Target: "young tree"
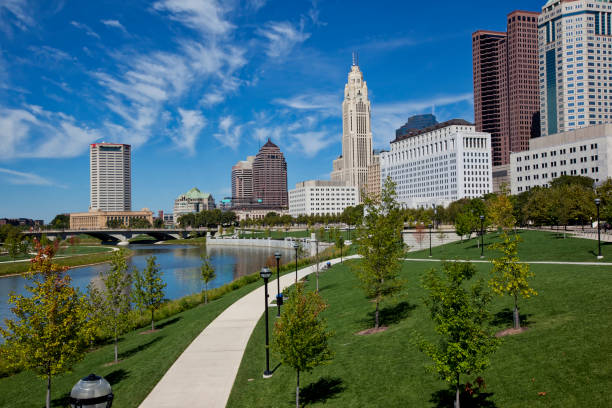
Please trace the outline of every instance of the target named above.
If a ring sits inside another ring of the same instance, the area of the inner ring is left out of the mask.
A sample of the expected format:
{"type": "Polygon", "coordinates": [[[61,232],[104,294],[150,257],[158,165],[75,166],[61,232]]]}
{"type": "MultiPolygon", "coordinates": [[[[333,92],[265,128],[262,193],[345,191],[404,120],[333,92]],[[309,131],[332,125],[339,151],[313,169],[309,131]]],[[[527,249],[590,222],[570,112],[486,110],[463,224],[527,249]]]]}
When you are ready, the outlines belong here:
{"type": "Polygon", "coordinates": [[[340,232],[336,234],[335,239],[335,244],[336,248],[340,249],[340,250],[341,264],[342,262],[342,252],[344,245],[344,238],[343,236],[340,232]]]}
{"type": "Polygon", "coordinates": [[[154,323],[154,311],[163,304],[165,295],[164,290],[167,285],[162,278],[162,273],[156,261],[156,256],[151,256],[147,258],[147,265],[142,273],[137,269],[134,270],[134,289],[133,296],[136,304],[140,310],[150,310],[151,314],[151,330],[155,330],[154,323]]]}
{"type": "Polygon", "coordinates": [[[494,225],[504,230],[512,229],[516,223],[516,220],[514,216],[514,211],[512,203],[509,197],[509,193],[505,187],[503,187],[501,192],[493,195],[487,202],[487,215],[492,223],[494,225]]]}
{"type": "Polygon", "coordinates": [[[124,250],[114,252],[111,261],[111,268],[106,272],[101,274],[101,279],[105,287],[101,291],[90,285],[89,289],[90,304],[96,308],[93,312],[101,326],[101,329],[112,337],[114,341],[114,361],[118,363],[118,339],[129,327],[130,298],[129,293],[132,283],[132,277],[127,271],[127,263],[124,250]]]}
{"type": "Polygon", "coordinates": [[[421,248],[425,237],[425,226],[421,223],[417,223],[415,227],[415,230],[414,237],[416,241],[419,245],[419,248],[421,248]]]}
{"type": "Polygon", "coordinates": [[[14,260],[19,256],[20,250],[20,235],[16,230],[11,230],[5,240],[4,245],[7,251],[9,256],[14,260]]]}
{"type": "Polygon", "coordinates": [[[358,229],[358,252],[364,259],[357,265],[356,272],[367,297],[375,301],[375,328],[379,328],[379,310],[380,304],[384,299],[397,293],[401,290],[402,284],[398,277],[401,266],[401,258],[405,252],[405,247],[402,235],[403,223],[399,205],[396,200],[395,183],[389,177],[384,182],[380,196],[372,198],[365,196],[364,201],[366,210],[362,225],[358,229]]]}
{"type": "Polygon", "coordinates": [[[471,279],[476,271],[471,263],[448,262],[443,265],[444,274],[441,278],[433,268],[423,278],[423,286],[428,292],[425,303],[429,310],[435,325],[435,331],[441,338],[439,342],[433,343],[418,337],[419,348],[433,360],[433,364],[430,368],[451,386],[455,385],[456,395],[455,408],[460,408],[460,374],[474,374],[485,369],[489,363],[488,356],[496,350],[499,341],[483,327],[488,317],[487,306],[492,296],[484,290],[484,281],[480,280],[469,289],[463,283],[471,279]]]}
{"type": "Polygon", "coordinates": [[[518,245],[521,239],[518,235],[512,237],[507,233],[502,234],[503,241],[493,244],[491,248],[502,252],[501,256],[493,260],[493,276],[490,281],[489,284],[493,291],[500,295],[508,294],[514,298],[514,307],[513,320],[515,329],[520,329],[520,324],[518,304],[518,297],[520,296],[526,299],[533,295],[537,295],[537,292],[529,286],[528,280],[535,276],[527,263],[520,263],[518,255],[518,245]]]}
{"type": "Polygon", "coordinates": [[[332,358],[333,354],[328,345],[328,340],[332,334],[327,331],[326,323],[320,316],[327,306],[319,295],[313,292],[305,293],[304,283],[299,283],[290,291],[288,300],[284,305],[284,312],[275,324],[272,346],[273,351],[280,356],[282,363],[296,370],[297,377],[296,398],[296,408],[299,408],[300,372],[310,371],[317,366],[328,362],[332,358]]]}
{"type": "Polygon", "coordinates": [[[27,237],[24,237],[19,243],[19,251],[25,256],[27,256],[29,254],[30,248],[31,243],[27,237]]]}
{"type": "Polygon", "coordinates": [[[73,365],[84,357],[86,348],[93,337],[93,327],[87,318],[87,310],[85,298],[72,286],[70,276],[64,274],[67,268],[53,263],[54,250],[51,246],[45,247],[38,245],[36,257],[32,259],[26,278],[29,282],[25,289],[32,295],[28,297],[12,293],[9,302],[12,306],[11,310],[16,319],[6,321],[6,329],[0,327],[0,333],[5,340],[5,345],[1,350],[4,358],[11,366],[21,366],[31,370],[47,381],[46,408],[50,408],[51,381],[53,376],[69,371],[73,365]]]}
{"type": "Polygon", "coordinates": [[[205,304],[209,303],[208,302],[207,291],[208,293],[208,283],[217,277],[214,269],[210,262],[209,256],[204,253],[201,257],[202,261],[201,270],[201,278],[205,285],[204,296],[205,304]]]}
{"type": "Polygon", "coordinates": [[[473,222],[470,215],[466,212],[461,212],[456,216],[455,223],[455,227],[456,233],[462,241],[464,236],[470,237],[473,230],[473,222]]]}

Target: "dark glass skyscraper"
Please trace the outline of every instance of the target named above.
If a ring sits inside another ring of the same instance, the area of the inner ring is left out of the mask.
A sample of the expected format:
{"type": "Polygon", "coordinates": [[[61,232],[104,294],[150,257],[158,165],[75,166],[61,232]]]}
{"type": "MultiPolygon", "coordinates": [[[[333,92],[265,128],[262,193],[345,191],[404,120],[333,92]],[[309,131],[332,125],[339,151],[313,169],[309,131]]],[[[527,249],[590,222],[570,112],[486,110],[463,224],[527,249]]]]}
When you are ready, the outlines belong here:
{"type": "Polygon", "coordinates": [[[253,163],[253,195],[257,202],[261,207],[273,209],[284,209],[288,208],[287,171],[287,165],[283,154],[278,147],[268,139],[267,143],[261,148],[253,163]]]}
{"type": "Polygon", "coordinates": [[[400,138],[409,134],[413,131],[420,130],[439,124],[434,114],[423,114],[421,115],[415,115],[409,118],[403,126],[396,130],[396,139],[400,139],[400,138]]]}

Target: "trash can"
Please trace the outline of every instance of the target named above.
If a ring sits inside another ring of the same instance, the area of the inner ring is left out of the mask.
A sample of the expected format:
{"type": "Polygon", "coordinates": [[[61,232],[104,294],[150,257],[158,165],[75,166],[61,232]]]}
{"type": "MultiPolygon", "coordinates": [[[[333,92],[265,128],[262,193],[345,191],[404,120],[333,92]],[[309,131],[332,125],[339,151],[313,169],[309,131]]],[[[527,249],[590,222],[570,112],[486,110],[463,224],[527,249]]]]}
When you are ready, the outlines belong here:
{"type": "Polygon", "coordinates": [[[278,293],[276,297],[276,303],[278,306],[282,306],[283,304],[283,295],[282,293],[278,293]]]}
{"type": "Polygon", "coordinates": [[[69,400],[71,408],[111,408],[114,396],[110,384],[103,378],[94,374],[90,374],[90,375],[78,381],[72,389],[71,391],[69,400]]]}

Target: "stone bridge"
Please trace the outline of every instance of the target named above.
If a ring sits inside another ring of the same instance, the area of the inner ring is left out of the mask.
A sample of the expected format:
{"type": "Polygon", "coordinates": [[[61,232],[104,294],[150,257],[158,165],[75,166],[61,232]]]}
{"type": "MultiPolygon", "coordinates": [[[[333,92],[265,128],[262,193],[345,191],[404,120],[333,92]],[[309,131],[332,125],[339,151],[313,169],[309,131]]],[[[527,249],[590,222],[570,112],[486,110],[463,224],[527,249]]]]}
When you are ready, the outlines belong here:
{"type": "Polygon", "coordinates": [[[87,234],[104,242],[123,245],[127,245],[129,239],[141,235],[147,235],[156,240],[161,241],[173,239],[182,239],[187,238],[194,233],[199,236],[203,236],[211,233],[215,233],[216,229],[207,228],[189,229],[144,228],[134,229],[112,229],[107,229],[51,230],[29,231],[24,231],[22,235],[35,237],[40,239],[43,234],[52,241],[58,238],[63,240],[83,234],[87,234]]]}

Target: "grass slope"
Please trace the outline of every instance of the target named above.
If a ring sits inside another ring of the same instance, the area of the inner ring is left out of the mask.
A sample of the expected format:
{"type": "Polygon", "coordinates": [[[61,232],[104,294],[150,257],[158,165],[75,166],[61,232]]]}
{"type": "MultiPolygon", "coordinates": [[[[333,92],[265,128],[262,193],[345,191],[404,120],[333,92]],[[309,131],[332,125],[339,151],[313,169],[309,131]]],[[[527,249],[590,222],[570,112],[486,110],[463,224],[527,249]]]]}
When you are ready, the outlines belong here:
{"type": "MultiPolygon", "coordinates": [[[[116,365],[104,366],[113,359],[113,344],[106,345],[88,354],[85,359],[74,367],[73,372],[56,377],[52,382],[52,393],[53,407],[68,407],[66,398],[69,394],[72,387],[79,379],[93,373],[103,376],[111,383],[115,397],[112,408],[137,407],[187,346],[209,323],[231,304],[261,284],[259,281],[229,293],[207,305],[202,305],[178,314],[155,325],[160,331],[150,334],[140,334],[145,328],[126,334],[119,343],[119,357],[122,361],[116,365]]],[[[30,372],[22,372],[13,376],[0,379],[0,407],[44,407],[45,382],[30,372]]]]}
{"type": "MultiPolygon", "coordinates": [[[[477,399],[462,395],[462,407],[565,407],[569,406],[610,407],[612,403],[609,387],[612,382],[612,338],[609,330],[612,320],[609,298],[612,276],[608,268],[596,266],[586,267],[547,265],[533,265],[536,277],[532,283],[540,295],[519,304],[530,330],[520,335],[505,338],[500,348],[492,358],[492,365],[483,375],[486,382],[486,393],[477,399]]],[[[321,275],[321,294],[330,305],[325,314],[330,328],[335,332],[330,345],[336,354],[333,362],[302,376],[302,396],[306,406],[356,407],[361,406],[394,407],[451,407],[454,395],[445,384],[423,368],[431,362],[412,343],[414,331],[433,338],[433,326],[421,299],[425,294],[420,285],[420,278],[433,264],[421,262],[406,262],[401,273],[406,282],[404,291],[395,302],[384,305],[382,322],[391,327],[385,332],[369,336],[355,336],[356,332],[371,327],[373,306],[365,298],[354,275],[347,265],[337,266],[321,275]]],[[[250,339],[227,407],[286,407],[295,404],[295,371],[280,364],[271,379],[261,379],[265,365],[263,318],[250,339]]],[[[495,314],[494,331],[511,326],[511,299],[496,297],[491,309],[495,314]]],[[[479,276],[488,277],[489,265],[478,263],[479,276]]],[[[278,358],[272,354],[271,367],[277,367],[278,358]]],[[[473,381],[475,376],[463,376],[461,381],[473,381]]]]}
{"type": "MultiPolygon", "coordinates": [[[[575,238],[568,235],[565,239],[561,233],[542,231],[519,230],[518,233],[524,241],[519,245],[519,257],[523,261],[597,262],[597,241],[580,238],[575,238]]],[[[436,259],[480,259],[481,250],[479,246],[480,239],[473,238],[468,241],[459,241],[432,248],[432,256],[436,259]]],[[[487,248],[491,243],[501,241],[500,234],[496,232],[492,232],[485,235],[484,240],[485,247],[484,252],[485,259],[490,259],[499,256],[500,252],[487,248]]],[[[600,262],[612,262],[612,243],[602,242],[602,252],[604,259],[600,262]]],[[[428,240],[422,245],[428,249],[408,253],[406,258],[429,258],[428,240]]]]}

